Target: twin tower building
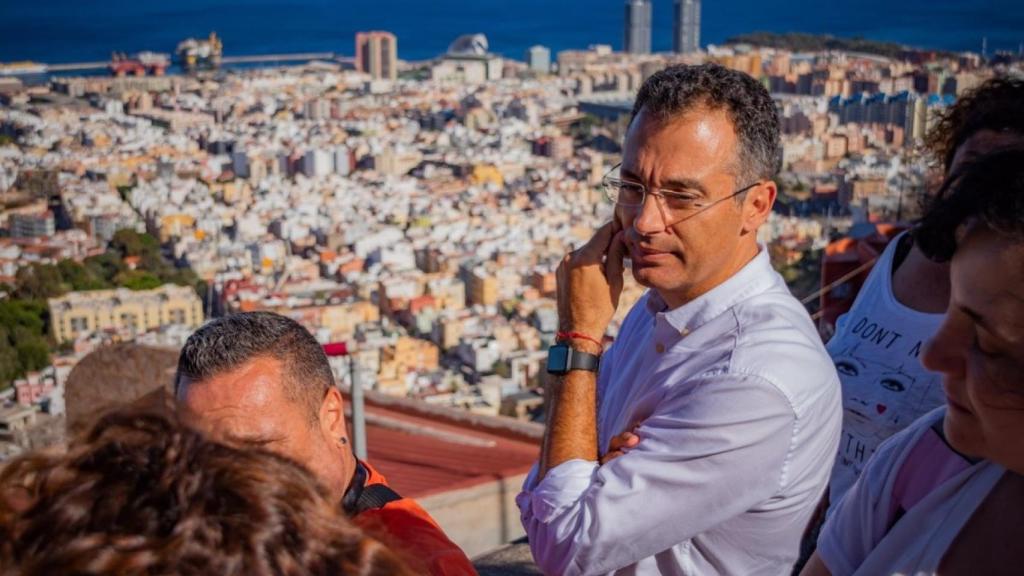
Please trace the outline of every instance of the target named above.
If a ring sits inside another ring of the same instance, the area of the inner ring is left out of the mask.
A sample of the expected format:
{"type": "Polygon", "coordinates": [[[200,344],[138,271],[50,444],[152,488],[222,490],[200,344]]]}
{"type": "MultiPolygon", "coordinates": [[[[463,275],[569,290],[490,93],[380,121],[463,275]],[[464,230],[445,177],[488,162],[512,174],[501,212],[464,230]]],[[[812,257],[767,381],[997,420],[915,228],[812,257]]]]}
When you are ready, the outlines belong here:
{"type": "MultiPolygon", "coordinates": [[[[633,54],[647,54],[651,52],[652,14],[652,0],[626,0],[625,9],[625,30],[624,51],[633,54]]],[[[686,53],[698,51],[700,47],[700,20],[701,0],[675,0],[673,20],[673,52],[686,53]]]]}

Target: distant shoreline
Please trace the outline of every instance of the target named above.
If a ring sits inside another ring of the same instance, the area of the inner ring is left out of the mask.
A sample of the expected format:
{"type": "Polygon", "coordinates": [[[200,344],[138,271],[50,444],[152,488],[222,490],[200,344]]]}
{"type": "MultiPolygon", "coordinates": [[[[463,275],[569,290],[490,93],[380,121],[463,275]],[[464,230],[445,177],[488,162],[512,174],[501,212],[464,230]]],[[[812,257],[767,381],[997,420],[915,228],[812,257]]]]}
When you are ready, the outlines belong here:
{"type": "MultiPolygon", "coordinates": [[[[748,44],[753,46],[788,50],[794,52],[810,52],[839,51],[872,55],[895,59],[906,59],[915,54],[932,54],[942,57],[953,57],[958,53],[945,50],[911,46],[902,44],[856,37],[852,38],[839,37],[829,34],[817,34],[798,32],[779,33],[764,31],[756,31],[730,37],[722,44],[726,46],[748,44]]],[[[99,68],[86,71],[68,72],[46,71],[22,74],[7,74],[2,77],[19,78],[33,83],[45,78],[85,76],[108,76],[107,71],[99,68]]],[[[260,63],[230,64],[220,66],[220,70],[240,70],[308,65],[308,62],[285,63],[268,61],[260,63]]],[[[189,74],[176,63],[167,68],[167,75],[189,74]]],[[[351,63],[351,57],[337,56],[329,62],[341,64],[351,63]]],[[[407,61],[407,63],[430,62],[426,60],[407,61]]],[[[51,63],[31,62],[45,66],[51,63]]]]}
{"type": "Polygon", "coordinates": [[[763,31],[759,31],[730,37],[725,45],[748,44],[756,46],[789,50],[795,52],[818,52],[830,50],[868,54],[897,59],[905,58],[908,54],[921,53],[929,53],[948,58],[958,53],[940,49],[917,47],[896,43],[856,37],[850,38],[837,37],[830,34],[816,34],[797,32],[779,33],[763,31]]]}
{"type": "MultiPolygon", "coordinates": [[[[245,4],[232,0],[179,0],[173,3],[107,0],[101,18],[89,3],[55,0],[48,2],[0,2],[0,61],[74,62],[104,60],[114,52],[171,52],[182,39],[204,37],[214,30],[223,40],[225,53],[235,55],[313,51],[353,55],[355,33],[368,30],[388,30],[398,37],[398,57],[409,61],[429,59],[442,53],[458,35],[480,32],[489,36],[491,52],[519,60],[530,46],[538,44],[550,47],[552,54],[569,49],[583,50],[594,43],[622,47],[624,19],[620,0],[519,0],[515,3],[497,2],[467,3],[461,0],[381,0],[339,3],[334,0],[269,0],[245,4]]],[[[729,0],[702,3],[701,41],[703,45],[720,45],[737,36],[760,30],[779,32],[798,31],[953,51],[981,51],[983,38],[987,38],[990,51],[1017,50],[1024,37],[1019,23],[1024,16],[1024,3],[1007,1],[942,3],[918,0],[895,3],[885,0],[841,0],[819,3],[765,3],[752,0],[729,0]]],[[[673,3],[669,0],[653,2],[652,47],[658,53],[672,47],[673,3]]]]}

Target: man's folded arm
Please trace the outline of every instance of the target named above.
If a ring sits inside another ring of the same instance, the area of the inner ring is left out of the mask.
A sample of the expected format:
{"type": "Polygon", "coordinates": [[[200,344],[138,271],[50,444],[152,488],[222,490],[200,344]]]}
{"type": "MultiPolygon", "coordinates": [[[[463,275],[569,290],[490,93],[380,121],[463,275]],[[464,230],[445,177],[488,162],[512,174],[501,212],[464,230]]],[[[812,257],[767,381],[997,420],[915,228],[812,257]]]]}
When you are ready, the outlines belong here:
{"type": "Polygon", "coordinates": [[[664,402],[639,427],[640,445],[603,466],[585,460],[571,460],[552,468],[540,482],[534,469],[517,499],[535,559],[547,574],[601,574],[621,568],[665,550],[746,511],[780,490],[785,459],[793,442],[794,414],[789,402],[774,385],[754,376],[717,376],[684,386],[693,392],[664,402]]]}

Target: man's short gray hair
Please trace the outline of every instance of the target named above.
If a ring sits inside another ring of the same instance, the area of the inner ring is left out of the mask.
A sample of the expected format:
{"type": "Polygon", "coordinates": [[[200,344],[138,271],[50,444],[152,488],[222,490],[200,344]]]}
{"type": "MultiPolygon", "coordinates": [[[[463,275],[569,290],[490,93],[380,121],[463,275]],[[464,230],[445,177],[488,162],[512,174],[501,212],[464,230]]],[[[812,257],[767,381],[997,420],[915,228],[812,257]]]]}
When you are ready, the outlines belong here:
{"type": "Polygon", "coordinates": [[[175,380],[175,395],[182,394],[183,379],[199,382],[235,369],[252,360],[259,358],[272,358],[281,362],[284,373],[286,395],[309,410],[315,422],[326,392],[334,383],[333,374],[323,349],[310,332],[292,319],[269,312],[234,313],[208,322],[189,337],[180,353],[175,380]]]}
{"type": "Polygon", "coordinates": [[[739,141],[737,176],[745,186],[760,180],[771,180],[782,167],[782,150],[778,111],[767,89],[749,75],[714,64],[671,66],[656,73],[646,80],[639,91],[633,108],[631,122],[643,108],[647,116],[664,119],[700,107],[726,110],[731,120],[739,141]]]}

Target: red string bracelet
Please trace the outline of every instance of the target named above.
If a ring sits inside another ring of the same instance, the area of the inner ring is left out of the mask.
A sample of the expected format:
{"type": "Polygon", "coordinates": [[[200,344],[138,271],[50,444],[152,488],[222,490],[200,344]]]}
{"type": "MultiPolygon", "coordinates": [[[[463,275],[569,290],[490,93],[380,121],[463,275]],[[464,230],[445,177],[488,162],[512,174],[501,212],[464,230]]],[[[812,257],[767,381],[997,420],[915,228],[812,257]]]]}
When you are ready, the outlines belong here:
{"type": "Polygon", "coordinates": [[[574,339],[581,339],[586,340],[603,347],[603,343],[598,340],[585,334],[577,332],[557,332],[555,337],[559,340],[574,339]]]}

